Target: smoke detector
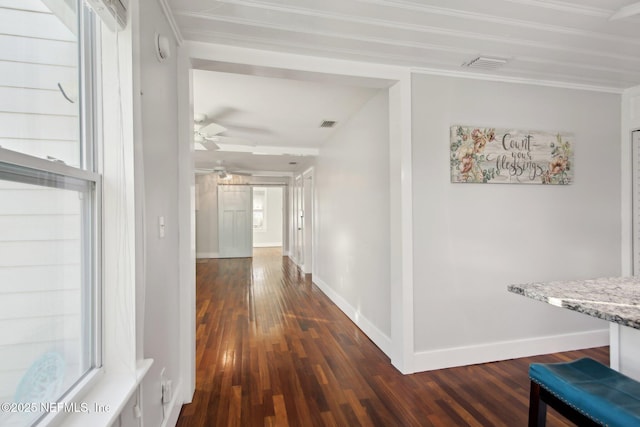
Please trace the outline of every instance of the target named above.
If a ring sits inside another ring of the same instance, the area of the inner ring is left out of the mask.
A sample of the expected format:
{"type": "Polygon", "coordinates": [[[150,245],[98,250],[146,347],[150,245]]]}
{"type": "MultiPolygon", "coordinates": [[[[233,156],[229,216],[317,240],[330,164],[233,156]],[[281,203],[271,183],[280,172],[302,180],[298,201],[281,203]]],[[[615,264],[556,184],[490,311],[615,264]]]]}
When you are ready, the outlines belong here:
{"type": "Polygon", "coordinates": [[[507,63],[507,59],[495,57],[486,57],[480,56],[473,59],[462,64],[462,67],[478,69],[489,70],[494,70],[499,68],[507,63]]]}

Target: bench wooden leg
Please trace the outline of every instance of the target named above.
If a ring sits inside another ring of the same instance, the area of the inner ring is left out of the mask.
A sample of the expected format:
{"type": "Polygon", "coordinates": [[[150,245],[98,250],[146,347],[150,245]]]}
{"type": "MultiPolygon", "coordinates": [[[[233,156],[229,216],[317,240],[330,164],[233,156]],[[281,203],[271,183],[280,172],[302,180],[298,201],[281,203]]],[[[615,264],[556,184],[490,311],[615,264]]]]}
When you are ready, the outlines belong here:
{"type": "Polygon", "coordinates": [[[528,427],[546,427],[546,420],[547,406],[545,402],[541,399],[540,392],[540,385],[531,380],[530,396],[529,411],[529,416],[528,427]]]}

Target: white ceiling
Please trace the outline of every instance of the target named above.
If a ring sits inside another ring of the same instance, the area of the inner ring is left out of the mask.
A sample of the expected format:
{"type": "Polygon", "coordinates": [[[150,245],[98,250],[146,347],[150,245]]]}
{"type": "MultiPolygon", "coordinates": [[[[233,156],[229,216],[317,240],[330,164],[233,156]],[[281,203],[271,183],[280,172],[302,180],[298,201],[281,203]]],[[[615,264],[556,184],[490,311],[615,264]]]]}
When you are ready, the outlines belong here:
{"type": "MultiPolygon", "coordinates": [[[[245,171],[292,171],[302,169],[322,144],[369,99],[380,89],[323,82],[307,81],[198,70],[194,70],[193,81],[194,112],[205,114],[209,120],[227,129],[215,137],[214,143],[221,149],[195,152],[195,168],[204,169],[223,166],[228,170],[245,171]],[[320,124],[327,119],[338,123],[332,128],[321,128],[320,124]]],[[[203,143],[208,148],[213,148],[211,144],[203,143]]]]}
{"type": "Polygon", "coordinates": [[[509,63],[492,73],[505,76],[569,82],[616,88],[624,88],[640,84],[640,15],[614,21],[608,20],[619,8],[637,2],[629,0],[168,0],[183,39],[297,53],[446,70],[461,70],[461,64],[481,54],[507,58],[509,63]]]}
{"type": "MultiPolygon", "coordinates": [[[[614,20],[609,19],[619,8],[635,4],[637,0],[168,0],[182,39],[294,53],[408,66],[418,71],[485,73],[509,79],[525,79],[605,89],[620,90],[640,84],[640,15],[614,20]],[[498,57],[508,61],[499,68],[491,71],[466,68],[461,65],[479,56],[498,57]]],[[[286,97],[272,94],[262,102],[266,113],[276,116],[276,110],[283,106],[291,119],[313,107],[314,102],[307,102],[302,109],[285,104],[286,97]]],[[[296,137],[290,128],[279,140],[271,139],[268,144],[314,144],[318,136],[296,137]]],[[[327,119],[325,110],[309,111],[298,124],[327,119]]],[[[250,121],[259,116],[247,113],[245,127],[259,127],[264,124],[250,121]]],[[[234,93],[234,100],[252,95],[245,91],[234,93]]],[[[225,105],[203,105],[199,108],[221,108],[225,105]]],[[[255,136],[244,133],[243,137],[256,140],[255,136]]]]}

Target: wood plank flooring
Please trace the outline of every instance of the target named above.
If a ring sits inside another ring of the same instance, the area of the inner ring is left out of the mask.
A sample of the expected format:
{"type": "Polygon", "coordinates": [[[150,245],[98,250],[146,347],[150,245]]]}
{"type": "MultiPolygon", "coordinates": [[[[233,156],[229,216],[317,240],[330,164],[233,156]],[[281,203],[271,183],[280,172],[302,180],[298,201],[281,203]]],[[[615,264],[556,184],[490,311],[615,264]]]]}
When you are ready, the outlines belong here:
{"type": "MultiPolygon", "coordinates": [[[[428,372],[402,376],[390,363],[388,358],[322,293],[277,249],[257,249],[253,259],[206,260],[197,262],[197,383],[193,403],[183,406],[177,426],[184,427],[241,426],[385,426],[526,426],[529,386],[527,371],[529,363],[565,361],[587,355],[608,365],[608,347],[428,372]]],[[[547,426],[572,425],[550,410],[547,426]]]]}

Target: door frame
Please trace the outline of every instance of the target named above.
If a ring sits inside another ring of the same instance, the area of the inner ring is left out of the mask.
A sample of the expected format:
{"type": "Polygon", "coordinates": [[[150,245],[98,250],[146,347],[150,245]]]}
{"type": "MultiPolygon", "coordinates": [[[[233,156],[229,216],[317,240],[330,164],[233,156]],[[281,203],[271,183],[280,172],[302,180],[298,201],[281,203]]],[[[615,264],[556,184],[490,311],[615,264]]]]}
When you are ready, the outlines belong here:
{"type": "MultiPolygon", "coordinates": [[[[623,90],[621,100],[621,132],[620,136],[621,158],[621,180],[620,184],[621,190],[621,275],[630,277],[634,272],[634,229],[633,182],[634,177],[633,168],[633,144],[634,132],[640,132],[640,86],[623,90]]],[[[621,325],[610,323],[610,366],[615,369],[620,369],[620,355],[621,325]]]]}
{"type": "Polygon", "coordinates": [[[314,179],[314,168],[312,167],[302,173],[302,205],[304,213],[302,240],[304,259],[300,269],[306,274],[313,274],[315,266],[315,257],[316,251],[314,246],[315,238],[315,202],[314,179]],[[309,181],[309,186],[306,185],[309,181]]]}
{"type": "MultiPolygon", "coordinates": [[[[288,195],[287,189],[288,185],[277,184],[271,185],[267,183],[260,185],[252,185],[252,191],[255,191],[252,195],[252,201],[256,188],[262,188],[271,189],[275,188],[280,190],[281,194],[281,202],[279,206],[282,212],[282,217],[280,233],[282,252],[283,256],[288,256],[288,248],[287,235],[288,237],[287,229],[289,221],[289,216],[287,199],[288,195]]],[[[270,198],[267,196],[267,210],[272,209],[268,207],[271,206],[270,198]]],[[[255,246],[255,234],[254,237],[254,248],[259,246],[255,246]]],[[[251,233],[256,233],[253,229],[251,233]]],[[[269,223],[268,219],[266,223],[269,223]]]]}
{"type": "Polygon", "coordinates": [[[413,257],[412,166],[411,113],[412,109],[411,90],[411,68],[275,52],[189,41],[184,43],[179,50],[178,67],[180,141],[179,147],[180,177],[179,196],[182,203],[180,208],[181,234],[180,246],[181,258],[181,268],[180,279],[182,288],[186,290],[181,297],[181,340],[183,351],[180,361],[185,382],[183,400],[190,403],[195,389],[195,258],[194,172],[193,155],[194,150],[193,131],[193,68],[228,72],[245,73],[250,69],[254,73],[284,77],[299,73],[308,78],[323,81],[331,80],[346,83],[355,79],[368,84],[377,84],[384,81],[389,92],[390,152],[390,260],[391,286],[390,299],[391,343],[387,353],[393,365],[403,373],[414,373],[413,257]]]}
{"type": "Polygon", "coordinates": [[[294,251],[294,258],[293,260],[296,265],[301,268],[304,263],[306,255],[304,251],[304,215],[305,217],[304,208],[303,179],[301,175],[294,176],[294,209],[293,213],[294,217],[294,244],[295,242],[294,251]]]}

